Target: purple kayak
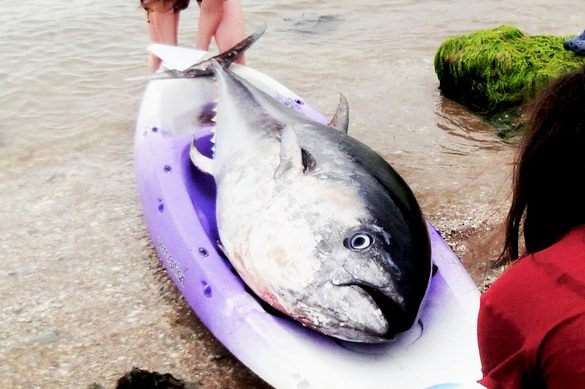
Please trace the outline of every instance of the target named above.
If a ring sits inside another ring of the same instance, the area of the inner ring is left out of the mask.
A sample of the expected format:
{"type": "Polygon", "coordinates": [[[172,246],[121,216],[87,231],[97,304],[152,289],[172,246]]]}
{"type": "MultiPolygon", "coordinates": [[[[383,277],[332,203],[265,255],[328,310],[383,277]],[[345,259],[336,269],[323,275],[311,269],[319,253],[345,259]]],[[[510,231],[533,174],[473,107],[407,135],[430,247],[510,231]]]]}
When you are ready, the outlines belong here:
{"type": "MultiPolygon", "coordinates": [[[[137,123],[135,138],[135,164],[139,193],[147,226],[162,263],[179,290],[198,317],[222,344],[247,366],[275,388],[424,388],[447,382],[472,382],[481,377],[476,337],[476,320],[479,301],[479,292],[460,262],[433,227],[429,225],[434,262],[438,268],[423,307],[421,323],[399,337],[396,341],[382,345],[359,345],[346,343],[321,335],[294,322],[267,312],[248,290],[217,247],[218,235],[215,217],[215,188],[213,178],[198,171],[191,163],[188,150],[195,135],[199,151],[210,154],[209,129],[198,119],[212,100],[213,88],[212,79],[152,80],[145,91],[137,123]]],[[[314,120],[328,122],[323,116],[306,104],[304,100],[271,78],[250,68],[234,65],[234,71],[268,93],[314,120]]],[[[155,46],[151,49],[164,60],[165,66],[181,70],[199,60],[205,53],[187,49],[155,46]]]]}

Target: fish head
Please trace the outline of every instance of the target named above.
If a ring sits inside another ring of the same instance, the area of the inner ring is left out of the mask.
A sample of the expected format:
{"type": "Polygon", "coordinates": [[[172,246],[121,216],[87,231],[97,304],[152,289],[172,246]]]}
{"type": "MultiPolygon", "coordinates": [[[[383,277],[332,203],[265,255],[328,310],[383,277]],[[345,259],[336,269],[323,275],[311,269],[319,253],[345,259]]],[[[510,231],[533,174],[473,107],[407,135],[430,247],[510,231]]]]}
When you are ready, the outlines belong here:
{"type": "Polygon", "coordinates": [[[380,340],[388,340],[409,329],[418,320],[430,283],[432,271],[431,248],[427,226],[417,201],[412,191],[406,183],[386,161],[364,144],[349,137],[342,136],[336,141],[344,152],[351,156],[352,167],[343,170],[351,171],[350,182],[358,188],[358,200],[366,210],[354,225],[347,225],[343,232],[343,248],[338,248],[336,256],[344,264],[332,272],[331,282],[340,287],[348,287],[358,289],[372,301],[382,313],[387,325],[383,334],[377,333],[380,340]]]}
{"type": "Polygon", "coordinates": [[[325,334],[348,341],[370,343],[379,343],[394,339],[396,335],[409,329],[414,323],[418,314],[421,298],[409,284],[419,279],[420,275],[411,277],[409,267],[400,266],[395,259],[398,253],[390,234],[376,223],[363,223],[358,225],[345,227],[338,225],[335,232],[329,231],[328,237],[319,241],[318,253],[323,264],[315,283],[306,289],[306,295],[299,301],[301,310],[294,316],[306,325],[312,327],[325,334]]]}
{"type": "MultiPolygon", "coordinates": [[[[293,218],[299,218],[303,213],[311,215],[312,236],[317,237],[314,255],[320,259],[321,267],[313,285],[306,294],[302,317],[320,332],[345,340],[369,343],[379,343],[393,339],[416,323],[429,285],[432,267],[430,256],[430,245],[426,224],[416,202],[404,202],[414,198],[408,187],[400,180],[396,181],[391,190],[366,169],[357,165],[346,171],[353,171],[348,177],[326,178],[318,184],[309,185],[316,198],[297,211],[293,218]],[[328,200],[316,202],[317,198],[328,200]]],[[[310,194],[295,189],[294,194],[307,198],[310,194]]],[[[317,166],[322,162],[317,155],[317,166]]]]}
{"type": "MultiPolygon", "coordinates": [[[[377,327],[366,330],[366,338],[371,338],[368,342],[380,342],[393,339],[396,335],[409,329],[415,322],[420,309],[421,302],[428,285],[428,280],[425,276],[426,269],[422,269],[412,263],[408,248],[403,246],[408,237],[403,235],[392,225],[383,226],[382,220],[373,220],[345,229],[342,238],[342,247],[337,247],[335,261],[343,263],[333,271],[330,282],[339,288],[350,288],[356,293],[355,302],[363,301],[357,305],[362,312],[370,312],[371,318],[377,317],[377,327]]],[[[353,317],[367,317],[362,314],[353,317]]]]}

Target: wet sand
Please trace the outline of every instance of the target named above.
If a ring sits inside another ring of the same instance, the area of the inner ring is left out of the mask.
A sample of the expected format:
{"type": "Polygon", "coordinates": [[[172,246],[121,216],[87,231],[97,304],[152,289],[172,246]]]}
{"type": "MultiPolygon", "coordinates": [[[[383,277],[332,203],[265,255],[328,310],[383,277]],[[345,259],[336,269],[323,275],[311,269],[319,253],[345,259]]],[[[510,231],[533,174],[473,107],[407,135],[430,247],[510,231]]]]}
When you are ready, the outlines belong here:
{"type": "MultiPolygon", "coordinates": [[[[94,382],[110,389],[118,377],[135,367],[169,373],[205,388],[264,388],[268,386],[240,364],[205,330],[176,292],[161,269],[144,226],[135,188],[132,158],[133,123],[144,84],[123,80],[146,73],[144,15],[134,2],[72,2],[40,0],[33,6],[18,2],[0,14],[0,106],[0,184],[2,188],[0,274],[0,388],[85,388],[94,382]]],[[[495,131],[457,104],[440,97],[432,65],[435,50],[446,36],[511,22],[531,33],[579,33],[583,20],[574,10],[581,4],[576,0],[555,2],[518,0],[507,1],[365,1],[361,2],[255,1],[244,2],[250,28],[266,23],[270,30],[249,55],[250,63],[286,84],[328,114],[334,111],[339,90],[345,93],[351,102],[351,133],[371,146],[392,163],[413,187],[428,218],[440,228],[480,286],[486,281],[487,267],[501,243],[501,222],[508,203],[511,170],[515,147],[496,138],[495,131]]],[[[182,16],[182,43],[188,45],[194,37],[196,6],[182,16]]]]}

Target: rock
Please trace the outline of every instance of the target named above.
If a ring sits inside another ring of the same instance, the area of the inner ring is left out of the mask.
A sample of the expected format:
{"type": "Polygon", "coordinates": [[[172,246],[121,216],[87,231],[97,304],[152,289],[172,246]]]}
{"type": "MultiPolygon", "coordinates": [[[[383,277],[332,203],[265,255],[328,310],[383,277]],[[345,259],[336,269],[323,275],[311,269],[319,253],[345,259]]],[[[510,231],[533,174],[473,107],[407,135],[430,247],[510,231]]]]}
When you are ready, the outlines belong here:
{"type": "Polygon", "coordinates": [[[468,35],[453,37],[445,41],[440,47],[435,57],[435,70],[439,79],[441,92],[446,96],[474,110],[490,117],[505,111],[512,112],[512,121],[504,126],[515,125],[518,114],[514,115],[514,111],[534,96],[553,79],[582,67],[585,63],[585,59],[562,47],[566,37],[539,35],[526,35],[516,27],[502,26],[494,29],[478,31],[468,35]]]}
{"type": "Polygon", "coordinates": [[[156,372],[151,372],[137,368],[133,368],[131,371],[120,378],[117,383],[116,389],[194,389],[198,386],[192,383],[187,383],[174,377],[170,374],[163,374],[156,372]]]}

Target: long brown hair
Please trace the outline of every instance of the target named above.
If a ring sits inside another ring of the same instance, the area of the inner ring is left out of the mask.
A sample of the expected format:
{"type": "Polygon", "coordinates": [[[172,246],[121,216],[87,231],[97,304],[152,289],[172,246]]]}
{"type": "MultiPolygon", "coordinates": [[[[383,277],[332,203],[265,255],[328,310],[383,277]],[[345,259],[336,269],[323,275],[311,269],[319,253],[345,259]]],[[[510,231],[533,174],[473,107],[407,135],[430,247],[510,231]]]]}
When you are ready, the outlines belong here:
{"type": "Polygon", "coordinates": [[[557,242],[571,229],[585,222],[585,68],[561,77],[546,88],[535,102],[528,124],[528,131],[525,136],[515,169],[512,204],[507,219],[505,243],[499,262],[508,262],[519,258],[519,238],[522,229],[527,253],[539,251],[557,242]]]}

